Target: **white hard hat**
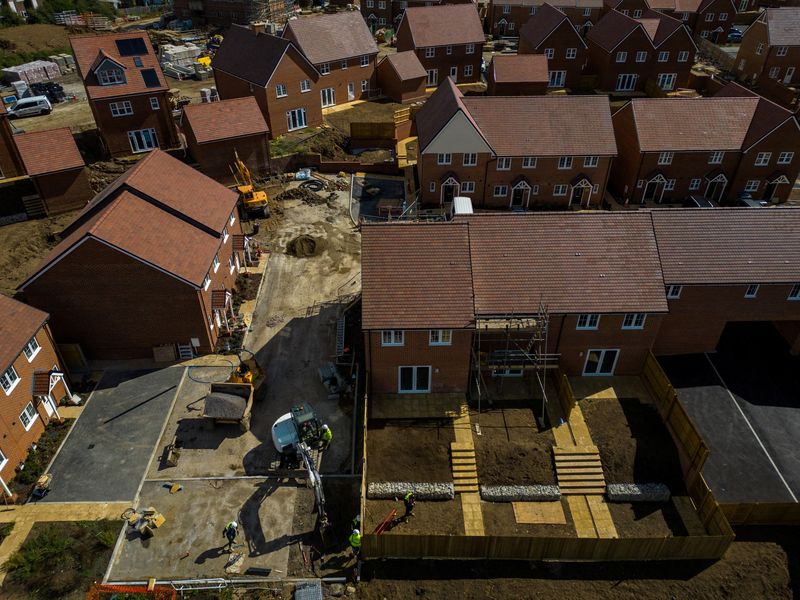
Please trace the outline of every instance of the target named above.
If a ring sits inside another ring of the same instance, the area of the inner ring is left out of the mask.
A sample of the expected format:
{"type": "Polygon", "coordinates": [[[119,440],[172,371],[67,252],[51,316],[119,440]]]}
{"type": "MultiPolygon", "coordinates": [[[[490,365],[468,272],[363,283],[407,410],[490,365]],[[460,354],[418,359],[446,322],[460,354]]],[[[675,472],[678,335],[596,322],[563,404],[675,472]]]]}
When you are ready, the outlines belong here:
{"type": "Polygon", "coordinates": [[[360,535],[360,531],[358,529],[354,529],[353,532],[353,534],[360,535]]]}
{"type": "Polygon", "coordinates": [[[361,521],[361,516],[359,513],[357,516],[356,514],[355,520],[359,522],[361,521]]]}
{"type": "Polygon", "coordinates": [[[328,430],[329,428],[327,424],[324,424],[322,427],[323,430],[328,430]]]}
{"type": "Polygon", "coordinates": [[[237,528],[238,528],[238,523],[236,521],[232,521],[231,524],[232,527],[237,528]]]}

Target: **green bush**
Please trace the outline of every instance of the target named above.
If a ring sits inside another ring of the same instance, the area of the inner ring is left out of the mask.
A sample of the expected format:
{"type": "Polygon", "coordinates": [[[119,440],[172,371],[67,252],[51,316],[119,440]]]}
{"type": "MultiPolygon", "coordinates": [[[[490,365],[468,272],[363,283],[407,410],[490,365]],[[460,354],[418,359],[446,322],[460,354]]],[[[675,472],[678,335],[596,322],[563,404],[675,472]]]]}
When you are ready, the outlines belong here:
{"type": "Polygon", "coordinates": [[[6,568],[15,582],[26,583],[48,565],[57,564],[63,564],[70,561],[70,550],[74,544],[74,540],[59,533],[51,530],[45,530],[34,537],[25,541],[19,551],[12,555],[6,564],[6,568]]]}

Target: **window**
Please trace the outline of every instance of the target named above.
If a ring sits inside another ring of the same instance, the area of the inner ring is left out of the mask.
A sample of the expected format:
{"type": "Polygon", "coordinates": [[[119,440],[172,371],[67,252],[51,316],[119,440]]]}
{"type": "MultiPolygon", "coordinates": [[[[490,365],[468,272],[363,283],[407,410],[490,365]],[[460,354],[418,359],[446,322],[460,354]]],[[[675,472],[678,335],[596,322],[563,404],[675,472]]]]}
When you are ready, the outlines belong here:
{"type": "Polygon", "coordinates": [[[782,165],[786,165],[791,164],[792,160],[793,160],[794,152],[781,152],[778,157],[777,164],[782,165]]]}
{"type": "Polygon", "coordinates": [[[466,48],[465,53],[468,54],[474,54],[475,48],[475,43],[471,43],[466,45],[466,48]]]}
{"type": "Polygon", "coordinates": [[[599,160],[599,156],[585,156],[583,164],[584,168],[592,168],[597,167],[599,160]]]}
{"type": "Polygon", "coordinates": [[[638,79],[638,74],[619,74],[617,78],[616,87],[616,91],[626,92],[633,91],[636,87],[638,79]]]}
{"type": "Polygon", "coordinates": [[[218,271],[220,264],[219,258],[218,254],[214,257],[212,265],[213,271],[216,273],[218,271]]]}
{"type": "Polygon", "coordinates": [[[38,415],[34,407],[32,402],[28,402],[28,403],[20,414],[19,418],[23,425],[27,432],[31,427],[35,421],[38,415]]]}
{"type": "Polygon", "coordinates": [[[637,51],[636,55],[635,60],[638,63],[642,63],[646,62],[648,53],[645,51],[637,51]]]}
{"type": "Polygon", "coordinates": [[[679,63],[684,63],[688,61],[689,57],[689,52],[684,50],[685,51],[680,51],[678,54],[678,59],[677,59],[679,63]]]}
{"type": "Polygon", "coordinates": [[[633,18],[640,18],[642,14],[642,10],[640,9],[635,9],[633,13],[633,18]]]}
{"type": "Polygon", "coordinates": [[[667,288],[667,292],[666,294],[668,299],[679,299],[681,295],[682,289],[682,285],[668,285],[667,288]]]}
{"type": "Polygon", "coordinates": [[[477,166],[477,153],[465,153],[463,156],[463,166],[477,166]]]}
{"type": "Polygon", "coordinates": [[[777,79],[779,76],[780,71],[780,67],[777,66],[775,67],[770,68],[768,76],[772,79],[777,79]]]}
{"type": "Polygon", "coordinates": [[[760,184],[760,180],[748,180],[744,189],[745,189],[746,192],[756,192],[759,188],[760,184]]]}
{"type": "Polygon", "coordinates": [[[643,329],[645,322],[646,318],[646,314],[642,313],[629,313],[624,316],[622,327],[622,329],[643,329]]]}
{"type": "Polygon", "coordinates": [[[232,212],[229,219],[229,223],[232,227],[234,225],[235,221],[235,213],[232,212]]]}
{"type": "Polygon", "coordinates": [[[7,457],[5,455],[1,450],[0,453],[0,470],[5,467],[8,461],[7,457]]]}
{"type": "Polygon", "coordinates": [[[504,4],[502,13],[505,15],[506,14],[510,14],[511,5],[505,5],[504,4]]]}
{"type": "Polygon", "coordinates": [[[509,157],[498,157],[497,161],[497,165],[496,167],[498,171],[505,170],[510,170],[511,166],[512,159],[509,157]]]}
{"type": "Polygon", "coordinates": [[[235,271],[236,265],[234,259],[234,255],[232,254],[229,258],[229,263],[228,261],[229,269],[229,273],[231,274],[235,271]]]}
{"type": "Polygon", "coordinates": [[[701,178],[694,178],[690,180],[689,191],[695,191],[699,190],[701,182],[701,178]]]}
{"type": "Polygon", "coordinates": [[[779,57],[786,56],[787,54],[787,46],[779,46],[777,49],[776,55],[779,57]]]}
{"type": "Polygon", "coordinates": [[[475,182],[471,181],[465,181],[461,183],[461,193],[474,193],[475,189],[475,182]]]}
{"type": "Polygon", "coordinates": [[[384,330],[381,332],[382,338],[382,346],[404,346],[404,330],[384,330]]]}
{"type": "Polygon", "coordinates": [[[671,165],[674,156],[674,152],[660,152],[657,163],[659,165],[671,165]]]}
{"type": "Polygon", "coordinates": [[[128,132],[128,137],[133,153],[139,153],[148,151],[158,147],[158,143],[155,129],[152,128],[146,129],[128,132]]]}
{"type": "Polygon", "coordinates": [[[688,21],[689,17],[689,13],[687,12],[682,12],[681,15],[681,20],[685,22],[686,21],[688,21]]]}
{"type": "Polygon", "coordinates": [[[293,110],[287,111],[287,120],[288,130],[291,131],[307,127],[306,118],[306,113],[305,109],[295,109],[293,110]]]}
{"type": "Polygon", "coordinates": [[[715,16],[715,14],[713,13],[706,13],[705,16],[705,22],[710,22],[714,20],[715,16]]]}
{"type": "Polygon", "coordinates": [[[556,196],[566,196],[568,187],[566,184],[557,184],[553,186],[553,195],[556,196]]]}
{"type": "Polygon", "coordinates": [[[723,22],[726,21],[727,21],[728,15],[728,13],[723,12],[719,14],[719,21],[723,22]]]}
{"type": "Polygon", "coordinates": [[[98,80],[101,86],[125,83],[126,81],[123,72],[118,69],[107,69],[105,70],[97,71],[98,80]]]}
{"type": "Polygon", "coordinates": [[[585,8],[584,9],[583,16],[586,17],[590,17],[591,15],[591,8],[589,7],[585,8]]]}
{"type": "Polygon", "coordinates": [[[448,329],[434,329],[429,331],[429,346],[449,346],[452,342],[452,330],[448,329]]]}
{"type": "Polygon", "coordinates": [[[668,179],[664,185],[664,190],[667,191],[673,191],[675,187],[676,181],[675,179],[668,179]]]}
{"type": "Polygon", "coordinates": [[[553,59],[554,57],[554,48],[546,48],[544,52],[545,57],[548,59],[553,59]]]}
{"type": "Polygon", "coordinates": [[[427,58],[431,58],[435,57],[435,48],[431,47],[425,49],[425,57],[427,58]]]}
{"type": "Polygon", "coordinates": [[[708,164],[721,164],[724,156],[724,152],[720,151],[715,151],[710,154],[708,164]]]}
{"type": "Polygon", "coordinates": [[[136,56],[138,57],[134,57],[134,65],[139,68],[143,67],[143,64],[141,58],[141,57],[136,56]]]}
{"type": "Polygon", "coordinates": [[[386,8],[386,4],[385,0],[379,0],[378,4],[378,8],[380,9],[384,9],[386,8]]]}
{"type": "Polygon", "coordinates": [[[669,51],[660,51],[658,55],[658,62],[667,62],[669,59],[669,51]]]}
{"type": "Polygon", "coordinates": [[[384,26],[387,24],[387,19],[384,17],[380,17],[379,20],[379,25],[384,26]]]}
{"type": "Polygon", "coordinates": [[[449,153],[437,153],[437,165],[450,165],[452,160],[452,155],[449,153]]]}
{"type": "Polygon", "coordinates": [[[473,74],[473,65],[465,65],[464,68],[464,76],[467,77],[471,77],[473,74]]]}
{"type": "Polygon", "coordinates": [[[538,185],[533,185],[531,189],[531,195],[538,195],[539,191],[539,185],[537,184],[538,185]]]}
{"type": "Polygon", "coordinates": [[[360,58],[360,66],[363,67],[368,67],[369,65],[369,56],[367,55],[362,55],[360,58]]]}
{"type": "Polygon", "coordinates": [[[800,300],[800,283],[795,283],[792,287],[788,296],[788,300],[800,300]]]}
{"type": "Polygon", "coordinates": [[[203,285],[203,289],[206,290],[207,290],[210,285],[211,281],[210,276],[207,274],[204,279],[203,285]]]}
{"type": "Polygon", "coordinates": [[[132,105],[130,101],[123,101],[119,102],[114,102],[109,104],[110,111],[113,117],[118,117],[132,115],[133,113],[132,105]]]}
{"type": "Polygon", "coordinates": [[[300,89],[301,93],[309,92],[311,89],[311,84],[310,80],[306,79],[305,79],[300,82],[300,89]]]}
{"type": "Polygon", "coordinates": [[[756,158],[755,162],[755,166],[768,166],[771,156],[771,152],[759,152],[756,158]]]}
{"type": "Polygon", "coordinates": [[[368,80],[361,80],[361,92],[367,92],[368,90],[368,80]]]}
{"type": "Polygon", "coordinates": [[[755,51],[756,55],[761,55],[763,51],[764,47],[764,44],[760,42],[757,46],[755,51]]]}
{"type": "Polygon", "coordinates": [[[662,90],[666,91],[673,90],[677,76],[677,74],[671,73],[660,73],[657,77],[657,84],[662,90]]]}
{"type": "Polygon", "coordinates": [[[320,71],[321,75],[326,75],[330,74],[330,64],[328,63],[322,63],[319,68],[319,73],[320,71]]]}
{"type": "Polygon", "coordinates": [[[558,167],[559,169],[564,170],[572,168],[572,164],[573,160],[571,156],[562,156],[559,158],[558,167]]]}
{"type": "Polygon", "coordinates": [[[627,58],[627,52],[623,51],[619,51],[616,55],[616,62],[619,63],[625,63],[627,58]]]}
{"type": "Polygon", "coordinates": [[[537,7],[535,6],[531,6],[529,15],[535,15],[537,11],[537,7]]]}
{"type": "Polygon", "coordinates": [[[431,192],[435,192],[436,190],[436,186],[435,182],[431,181],[429,185],[429,191],[431,192]]]}
{"type": "Polygon", "coordinates": [[[756,297],[759,289],[759,284],[749,284],[744,297],[751,299],[756,297]]]}
{"type": "Polygon", "coordinates": [[[276,96],[279,98],[287,96],[287,89],[286,85],[282,84],[277,84],[276,87],[276,96]]]}
{"type": "Polygon", "coordinates": [[[322,108],[330,107],[335,105],[335,91],[333,87],[328,88],[321,89],[321,104],[322,108]]]}
{"type": "Polygon", "coordinates": [[[522,164],[522,168],[536,168],[537,164],[537,158],[535,157],[523,157],[522,164]]]}
{"type": "Polygon", "coordinates": [[[452,55],[452,45],[447,45],[446,48],[446,55],[452,55]]]}
{"type": "Polygon", "coordinates": [[[398,393],[425,393],[430,392],[431,366],[402,366],[398,368],[398,393]]]}
{"type": "Polygon", "coordinates": [[[579,314],[578,317],[576,329],[581,330],[594,330],[598,329],[600,314],[579,314]]]}
{"type": "Polygon", "coordinates": [[[374,0],[367,0],[367,8],[374,8],[374,0]]]}
{"type": "Polygon", "coordinates": [[[341,70],[345,70],[349,67],[348,66],[347,60],[342,60],[340,64],[340,65],[341,70]]]}
{"type": "Polygon", "coordinates": [[[624,9],[620,11],[623,15],[628,16],[629,16],[630,11],[628,9],[624,9]]]}
{"type": "Polygon", "coordinates": [[[565,83],[566,71],[562,70],[557,71],[549,71],[549,78],[548,87],[553,88],[564,87],[565,83]]]}
{"type": "Polygon", "coordinates": [[[493,196],[496,197],[506,197],[508,192],[508,189],[506,185],[496,185],[495,187],[494,185],[493,196]]]}
{"type": "Polygon", "coordinates": [[[23,352],[29,362],[31,362],[41,349],[35,337],[32,337],[23,348],[23,352]]]}
{"type": "Polygon", "coordinates": [[[12,365],[0,376],[0,385],[3,389],[6,395],[10,395],[11,392],[16,386],[19,383],[20,379],[16,371],[12,365]]]}
{"type": "Polygon", "coordinates": [[[566,53],[566,58],[569,59],[575,59],[577,55],[577,48],[567,48],[566,53]]]}

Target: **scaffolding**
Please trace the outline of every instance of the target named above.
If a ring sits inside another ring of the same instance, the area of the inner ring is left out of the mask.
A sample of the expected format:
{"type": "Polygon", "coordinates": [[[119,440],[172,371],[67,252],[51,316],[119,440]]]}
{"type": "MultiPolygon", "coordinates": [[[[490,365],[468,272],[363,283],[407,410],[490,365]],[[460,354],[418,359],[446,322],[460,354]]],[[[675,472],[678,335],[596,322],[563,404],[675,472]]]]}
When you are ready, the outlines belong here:
{"type": "MultiPolygon", "coordinates": [[[[249,16],[249,21],[253,23],[266,23],[285,24],[288,20],[290,16],[294,15],[294,0],[254,0],[250,4],[251,8],[249,16]]],[[[275,33],[271,31],[268,33],[275,33]]]]}

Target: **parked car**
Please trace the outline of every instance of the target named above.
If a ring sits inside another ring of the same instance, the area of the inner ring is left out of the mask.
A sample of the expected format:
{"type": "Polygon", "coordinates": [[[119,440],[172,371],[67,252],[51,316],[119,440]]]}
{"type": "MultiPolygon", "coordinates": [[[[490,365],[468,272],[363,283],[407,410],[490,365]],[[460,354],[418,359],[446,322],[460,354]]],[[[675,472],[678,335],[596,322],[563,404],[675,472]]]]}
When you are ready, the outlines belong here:
{"type": "Polygon", "coordinates": [[[736,200],[734,205],[742,207],[759,208],[767,206],[770,204],[766,201],[753,199],[749,193],[742,193],[736,200]]]}
{"type": "Polygon", "coordinates": [[[690,195],[684,202],[684,206],[690,208],[715,208],[719,206],[713,201],[709,199],[699,195],[690,195]]]}
{"type": "Polygon", "coordinates": [[[52,105],[46,96],[33,96],[18,100],[14,105],[7,109],[9,118],[19,118],[35,116],[45,114],[49,114],[52,110],[52,105]]]}
{"type": "Polygon", "coordinates": [[[732,28],[728,34],[727,39],[728,43],[741,43],[742,39],[742,31],[737,29],[732,28]]]}

